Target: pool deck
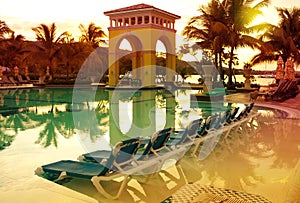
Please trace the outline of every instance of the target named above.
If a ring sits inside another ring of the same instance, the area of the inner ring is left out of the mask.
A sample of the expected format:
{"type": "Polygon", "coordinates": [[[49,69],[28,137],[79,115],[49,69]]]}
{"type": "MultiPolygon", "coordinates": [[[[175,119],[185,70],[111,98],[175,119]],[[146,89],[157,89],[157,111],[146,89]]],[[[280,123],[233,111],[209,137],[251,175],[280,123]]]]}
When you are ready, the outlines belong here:
{"type": "MultiPolygon", "coordinates": [[[[259,106],[265,107],[276,108],[282,110],[288,111],[289,115],[289,118],[300,118],[300,94],[299,94],[294,98],[293,98],[286,100],[282,102],[274,101],[265,101],[263,97],[258,97],[255,101],[256,105],[259,106]]],[[[238,102],[249,103],[250,101],[250,97],[249,93],[237,93],[235,94],[227,95],[226,98],[227,101],[234,102],[238,102]]],[[[297,87],[300,89],[300,86],[297,87]]]]}

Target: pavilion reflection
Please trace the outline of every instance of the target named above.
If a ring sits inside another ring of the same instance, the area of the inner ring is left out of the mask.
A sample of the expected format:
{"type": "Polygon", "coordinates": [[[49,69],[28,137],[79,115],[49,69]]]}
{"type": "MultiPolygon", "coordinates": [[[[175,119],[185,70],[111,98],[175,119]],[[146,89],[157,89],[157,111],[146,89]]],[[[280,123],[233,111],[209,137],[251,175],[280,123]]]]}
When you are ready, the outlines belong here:
{"type": "Polygon", "coordinates": [[[109,91],[109,124],[110,144],[113,145],[117,142],[131,137],[143,136],[146,137],[150,136],[158,130],[169,127],[175,127],[175,108],[176,104],[175,100],[175,96],[169,92],[165,91],[143,91],[139,90],[134,92],[121,90],[115,90],[113,91],[109,91]]]}

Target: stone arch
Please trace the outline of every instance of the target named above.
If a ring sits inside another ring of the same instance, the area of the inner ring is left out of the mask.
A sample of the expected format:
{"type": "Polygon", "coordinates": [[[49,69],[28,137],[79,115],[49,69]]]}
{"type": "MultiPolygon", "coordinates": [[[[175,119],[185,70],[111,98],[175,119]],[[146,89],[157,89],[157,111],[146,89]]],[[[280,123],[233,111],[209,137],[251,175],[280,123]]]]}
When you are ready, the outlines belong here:
{"type": "Polygon", "coordinates": [[[166,77],[167,75],[166,81],[172,81],[174,76],[174,72],[176,69],[176,60],[175,39],[171,37],[166,35],[167,34],[162,34],[157,38],[157,42],[158,40],[160,41],[164,44],[166,51],[166,77]]]}
{"type": "Polygon", "coordinates": [[[136,79],[141,78],[141,74],[142,74],[138,68],[143,66],[144,64],[142,52],[144,50],[144,46],[142,41],[139,36],[134,34],[135,33],[128,33],[121,35],[117,40],[117,42],[114,48],[115,52],[115,69],[117,70],[121,69],[119,67],[119,60],[123,57],[127,55],[129,55],[131,59],[132,63],[132,79],[136,79]],[[123,40],[127,40],[128,41],[130,45],[132,50],[130,51],[123,51],[119,49],[120,46],[123,40]]]}
{"type": "Polygon", "coordinates": [[[157,40],[157,41],[160,40],[164,45],[166,49],[166,53],[170,53],[171,54],[175,52],[175,48],[172,44],[172,43],[169,38],[169,37],[163,34],[164,35],[159,36],[157,40]]]}
{"type": "Polygon", "coordinates": [[[125,39],[129,42],[133,52],[136,51],[144,50],[143,49],[143,43],[141,39],[136,35],[132,33],[126,33],[124,34],[119,36],[117,40],[116,46],[114,48],[116,51],[120,46],[121,42],[125,39]]]}

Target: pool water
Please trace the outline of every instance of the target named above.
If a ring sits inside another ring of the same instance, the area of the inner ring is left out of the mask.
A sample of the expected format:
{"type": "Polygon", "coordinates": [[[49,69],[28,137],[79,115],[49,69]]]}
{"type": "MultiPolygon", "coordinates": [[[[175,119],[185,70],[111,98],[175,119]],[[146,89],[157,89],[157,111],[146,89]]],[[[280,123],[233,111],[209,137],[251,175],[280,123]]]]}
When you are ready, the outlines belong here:
{"type": "MultiPolygon", "coordinates": [[[[190,94],[197,91],[191,90],[170,92],[165,90],[125,91],[111,91],[95,88],[43,88],[41,89],[22,89],[0,90],[0,180],[0,191],[1,201],[8,202],[111,202],[98,193],[89,180],[75,179],[57,184],[35,175],[33,170],[42,165],[61,160],[75,160],[81,154],[94,150],[111,148],[116,142],[136,136],[148,136],[160,129],[171,126],[177,129],[184,127],[191,121],[200,117],[208,115],[216,110],[220,111],[233,106],[243,107],[243,104],[233,103],[215,104],[211,108],[191,105],[190,94]]],[[[282,111],[255,107],[262,114],[243,132],[231,133],[227,138],[221,138],[212,153],[205,159],[201,161],[187,153],[178,166],[172,165],[151,177],[150,181],[144,184],[137,181],[144,178],[138,176],[133,178],[126,189],[117,202],[160,202],[169,197],[187,183],[197,183],[246,192],[263,196],[273,202],[286,202],[289,198],[295,202],[299,201],[298,191],[294,189],[300,186],[295,181],[297,172],[300,152],[300,139],[297,133],[300,129],[300,121],[296,119],[287,119],[282,117],[282,111]]],[[[110,182],[105,185],[112,191],[117,187],[116,183],[110,182]]]]}

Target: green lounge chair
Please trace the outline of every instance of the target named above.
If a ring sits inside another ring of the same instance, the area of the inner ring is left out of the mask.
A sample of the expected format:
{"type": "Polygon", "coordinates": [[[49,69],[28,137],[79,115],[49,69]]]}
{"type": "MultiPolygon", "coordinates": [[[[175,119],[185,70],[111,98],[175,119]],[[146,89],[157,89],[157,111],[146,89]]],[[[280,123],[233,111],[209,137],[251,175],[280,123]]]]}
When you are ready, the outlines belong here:
{"type": "Polygon", "coordinates": [[[137,137],[139,138],[135,138],[117,143],[111,153],[104,166],[98,163],[88,163],[69,160],[64,160],[44,165],[36,169],[35,173],[38,175],[42,175],[47,177],[48,175],[57,177],[57,181],[63,179],[67,177],[78,178],[90,179],[98,191],[106,197],[112,199],[118,198],[123,190],[129,179],[131,174],[135,173],[134,157],[141,143],[142,138],[137,137]],[[120,177],[123,177],[123,181],[116,195],[112,195],[106,191],[102,186],[100,182],[103,181],[109,181],[120,177]]]}

